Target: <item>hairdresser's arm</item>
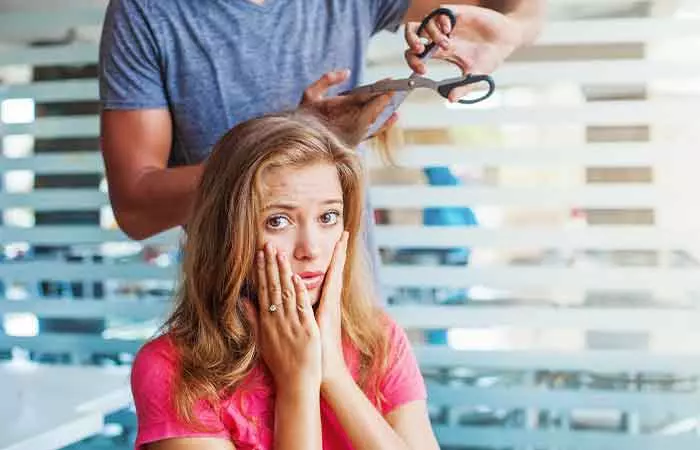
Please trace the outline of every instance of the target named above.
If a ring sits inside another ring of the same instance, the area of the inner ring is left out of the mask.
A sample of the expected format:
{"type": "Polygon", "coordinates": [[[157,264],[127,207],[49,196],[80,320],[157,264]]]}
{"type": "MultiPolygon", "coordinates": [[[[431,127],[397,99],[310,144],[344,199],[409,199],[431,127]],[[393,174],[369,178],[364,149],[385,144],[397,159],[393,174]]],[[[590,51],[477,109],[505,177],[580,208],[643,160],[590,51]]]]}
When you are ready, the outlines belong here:
{"type": "MultiPolygon", "coordinates": [[[[169,111],[165,109],[145,110],[108,110],[103,112],[101,118],[101,147],[106,170],[110,198],[115,217],[121,229],[132,239],[141,240],[187,222],[195,191],[203,172],[203,164],[172,168],[167,167],[172,141],[172,123],[169,111]]],[[[329,87],[342,82],[348,77],[343,71],[325,74],[304,92],[303,106],[314,110],[329,121],[331,125],[349,145],[355,146],[363,139],[368,128],[389,101],[389,96],[370,97],[366,96],[344,96],[324,98],[325,93],[329,87]]]]}
{"type": "Polygon", "coordinates": [[[203,170],[202,164],[175,168],[166,168],[172,142],[172,124],[169,111],[165,109],[146,110],[108,110],[103,112],[101,118],[101,144],[109,188],[110,199],[119,227],[131,238],[141,240],[186,222],[195,190],[203,170]]]}

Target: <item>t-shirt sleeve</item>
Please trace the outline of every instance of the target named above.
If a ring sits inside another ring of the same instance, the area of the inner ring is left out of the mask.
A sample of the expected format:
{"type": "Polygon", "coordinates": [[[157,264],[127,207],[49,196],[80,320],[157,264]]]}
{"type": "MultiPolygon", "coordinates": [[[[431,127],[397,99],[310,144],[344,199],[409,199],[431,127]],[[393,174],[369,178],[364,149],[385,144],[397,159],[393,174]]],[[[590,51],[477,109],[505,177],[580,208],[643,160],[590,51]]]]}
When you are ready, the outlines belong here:
{"type": "Polygon", "coordinates": [[[142,449],[145,444],[170,438],[214,437],[226,439],[230,439],[229,434],[226,430],[219,415],[208,404],[201,402],[195,406],[195,415],[209,431],[203,431],[194,425],[189,424],[178,418],[173,401],[173,390],[175,379],[176,368],[174,352],[171,346],[166,345],[163,337],[147,344],[139,351],[132,366],[131,381],[131,386],[137,417],[137,436],[135,446],[136,450],[142,449]]]}
{"type": "Polygon", "coordinates": [[[389,332],[389,360],[387,371],[381,380],[380,387],[382,393],[381,412],[385,415],[400,406],[412,401],[427,399],[426,387],[410,342],[404,330],[390,318],[387,317],[389,332]]]}
{"type": "Polygon", "coordinates": [[[371,10],[373,29],[373,34],[383,30],[395,32],[399,28],[408,9],[410,0],[369,0],[371,10]]]}
{"type": "Polygon", "coordinates": [[[161,70],[159,46],[154,26],[148,12],[148,0],[111,0],[107,9],[101,36],[99,58],[100,101],[102,109],[140,109],[167,108],[168,104],[161,70]]]}

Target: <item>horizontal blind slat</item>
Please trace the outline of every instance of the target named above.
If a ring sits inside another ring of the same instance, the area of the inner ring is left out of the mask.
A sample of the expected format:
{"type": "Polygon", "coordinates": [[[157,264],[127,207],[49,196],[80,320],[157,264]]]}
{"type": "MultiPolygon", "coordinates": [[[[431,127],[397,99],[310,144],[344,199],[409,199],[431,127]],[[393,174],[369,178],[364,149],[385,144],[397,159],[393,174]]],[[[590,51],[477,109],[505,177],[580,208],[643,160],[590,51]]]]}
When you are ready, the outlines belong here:
{"type": "Polygon", "coordinates": [[[40,47],[33,47],[29,48],[24,46],[0,50],[0,66],[13,65],[31,65],[40,66],[63,65],[81,65],[96,64],[98,60],[99,49],[97,44],[93,43],[73,43],[75,44],[40,47]]]}
{"type": "Polygon", "coordinates": [[[36,138],[79,138],[83,137],[88,138],[92,137],[97,138],[99,135],[99,116],[73,116],[45,117],[39,118],[32,123],[24,124],[7,124],[0,126],[0,132],[9,135],[23,135],[28,134],[32,135],[36,138]]]}
{"type": "Polygon", "coordinates": [[[694,435],[665,436],[661,435],[640,435],[609,432],[553,430],[532,430],[497,427],[459,426],[436,425],[432,428],[442,446],[465,446],[477,448],[517,448],[521,447],[544,448],[564,448],[574,450],[597,450],[613,448],[617,450],[657,450],[661,449],[686,450],[697,450],[700,439],[694,435]]]}
{"type": "Polygon", "coordinates": [[[445,386],[432,382],[428,382],[428,397],[430,405],[437,405],[454,407],[463,406],[472,406],[496,408],[543,408],[568,411],[574,409],[605,409],[648,414],[662,414],[666,412],[681,415],[695,416],[700,412],[700,395],[695,393],[651,392],[621,392],[585,389],[579,390],[551,390],[541,387],[492,387],[486,388],[467,386],[445,386]]]}
{"type": "MultiPolygon", "coordinates": [[[[42,225],[29,228],[9,227],[0,227],[0,243],[17,242],[26,242],[36,245],[64,245],[73,244],[77,245],[110,243],[111,242],[134,242],[119,229],[105,229],[97,226],[81,225],[42,225]]],[[[144,245],[177,245],[181,237],[180,229],[172,229],[138,242],[144,245]]]]}
{"type": "Polygon", "coordinates": [[[658,205],[662,200],[656,187],[649,184],[635,184],[630,183],[618,185],[610,184],[606,186],[583,186],[575,188],[554,187],[542,188],[525,187],[521,188],[509,187],[422,186],[386,186],[376,185],[371,188],[372,205],[377,208],[458,207],[467,207],[477,205],[511,205],[535,207],[545,207],[560,206],[598,208],[652,208],[658,205]]]}
{"type": "Polygon", "coordinates": [[[561,351],[536,350],[486,351],[472,351],[456,350],[445,346],[415,345],[414,350],[419,363],[425,367],[438,367],[449,368],[460,367],[509,371],[534,371],[539,370],[592,372],[601,374],[630,373],[639,373],[643,372],[694,376],[700,373],[700,355],[663,355],[640,351],[618,350],[583,350],[561,351]]]}
{"type": "Polygon", "coordinates": [[[586,103],[574,106],[545,106],[493,107],[493,101],[487,100],[481,105],[470,108],[459,106],[451,107],[439,102],[437,96],[435,102],[428,103],[406,102],[401,108],[400,125],[406,129],[439,129],[452,127],[486,125],[493,126],[509,124],[520,124],[544,126],[559,126],[563,124],[586,124],[592,126],[633,126],[649,124],[691,125],[700,107],[697,101],[690,98],[679,100],[653,100],[641,101],[637,100],[605,101],[586,103]]]}
{"type": "Polygon", "coordinates": [[[34,100],[38,103],[49,102],[84,101],[91,100],[98,101],[99,97],[99,88],[97,80],[90,79],[88,80],[73,80],[51,81],[38,82],[26,84],[20,84],[0,86],[0,100],[5,99],[29,98],[34,100]]]}
{"type": "MultiPolygon", "coordinates": [[[[542,188],[488,188],[441,186],[408,186],[404,187],[388,186],[375,186],[370,189],[372,204],[375,208],[409,208],[490,205],[495,204],[540,207],[565,206],[578,207],[617,208],[653,208],[661,201],[656,188],[651,185],[643,184],[631,184],[599,186],[588,186],[568,189],[542,188]]],[[[41,189],[28,193],[8,193],[0,192],[0,208],[23,207],[44,210],[92,210],[108,204],[108,197],[106,193],[91,189],[41,189]]]]}
{"type": "MultiPolygon", "coordinates": [[[[659,144],[646,142],[630,143],[623,143],[598,144],[545,146],[537,147],[474,147],[455,145],[410,145],[396,149],[394,157],[398,166],[415,168],[456,165],[515,166],[529,167],[536,166],[564,166],[613,167],[650,166],[662,161],[671,152],[677,154],[687,151],[694,151],[694,147],[690,145],[659,144]]],[[[365,157],[370,168],[382,168],[387,166],[377,152],[366,152],[365,157]]]]}
{"type": "Polygon", "coordinates": [[[476,286],[505,289],[558,289],[581,290],[589,289],[612,290],[656,290],[671,289],[675,292],[682,290],[696,290],[700,288],[700,268],[681,268],[675,269],[659,268],[587,267],[576,268],[519,266],[491,267],[401,266],[384,265],[381,270],[382,282],[388,287],[443,287],[466,288],[476,286]]]}
{"type": "Polygon", "coordinates": [[[636,307],[584,307],[520,306],[516,305],[504,306],[447,306],[391,305],[386,308],[394,319],[405,328],[420,329],[507,327],[542,329],[584,329],[602,331],[658,331],[662,330],[679,331],[695,331],[700,320],[700,310],[687,308],[636,307]]]}
{"type": "Polygon", "coordinates": [[[17,158],[0,157],[0,172],[4,172],[16,170],[32,171],[37,174],[81,174],[104,173],[104,168],[103,159],[99,151],[90,151],[88,152],[68,152],[53,154],[38,154],[27,157],[17,158]]]}

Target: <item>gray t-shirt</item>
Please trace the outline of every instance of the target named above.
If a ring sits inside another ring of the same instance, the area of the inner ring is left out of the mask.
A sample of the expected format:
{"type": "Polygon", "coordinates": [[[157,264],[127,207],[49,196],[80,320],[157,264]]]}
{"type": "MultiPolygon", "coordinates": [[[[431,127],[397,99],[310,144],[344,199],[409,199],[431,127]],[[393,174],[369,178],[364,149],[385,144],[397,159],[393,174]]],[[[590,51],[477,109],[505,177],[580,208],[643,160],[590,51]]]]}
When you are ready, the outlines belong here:
{"type": "MultiPolygon", "coordinates": [[[[100,49],[100,95],[102,109],[137,109],[168,108],[173,118],[173,145],[169,161],[170,166],[193,164],[204,160],[219,137],[235,124],[263,114],[297,107],[305,88],[326,72],[342,68],[351,68],[351,80],[330,93],[350,88],[360,80],[370,36],[382,30],[396,30],[408,7],[409,0],[266,0],[262,6],[247,0],[111,0],[106,13],[100,49]]],[[[371,225],[365,228],[375,271],[378,267],[371,225]]],[[[367,221],[372,222],[371,209],[367,209],[367,221]]]]}
{"type": "Polygon", "coordinates": [[[262,6],[247,0],[111,0],[106,14],[100,50],[100,88],[101,104],[104,109],[132,109],[169,108],[172,114],[174,125],[174,142],[170,160],[172,166],[197,163],[206,158],[215,142],[234,124],[263,114],[297,107],[305,88],[332,69],[348,68],[352,70],[351,80],[335,91],[346,89],[356,84],[361,76],[369,38],[381,29],[397,29],[408,6],[408,0],[266,0],[262,6]]]}

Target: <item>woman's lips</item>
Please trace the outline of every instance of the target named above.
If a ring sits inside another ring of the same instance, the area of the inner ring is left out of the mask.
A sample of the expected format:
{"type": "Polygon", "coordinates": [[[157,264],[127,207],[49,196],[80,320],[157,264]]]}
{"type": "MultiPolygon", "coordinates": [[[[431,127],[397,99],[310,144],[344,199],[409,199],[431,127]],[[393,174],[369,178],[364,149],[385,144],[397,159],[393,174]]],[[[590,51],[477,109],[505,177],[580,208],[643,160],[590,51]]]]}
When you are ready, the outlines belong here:
{"type": "Polygon", "coordinates": [[[301,278],[304,283],[307,290],[313,290],[321,286],[324,280],[325,274],[322,272],[304,272],[298,274],[301,278]]]}

